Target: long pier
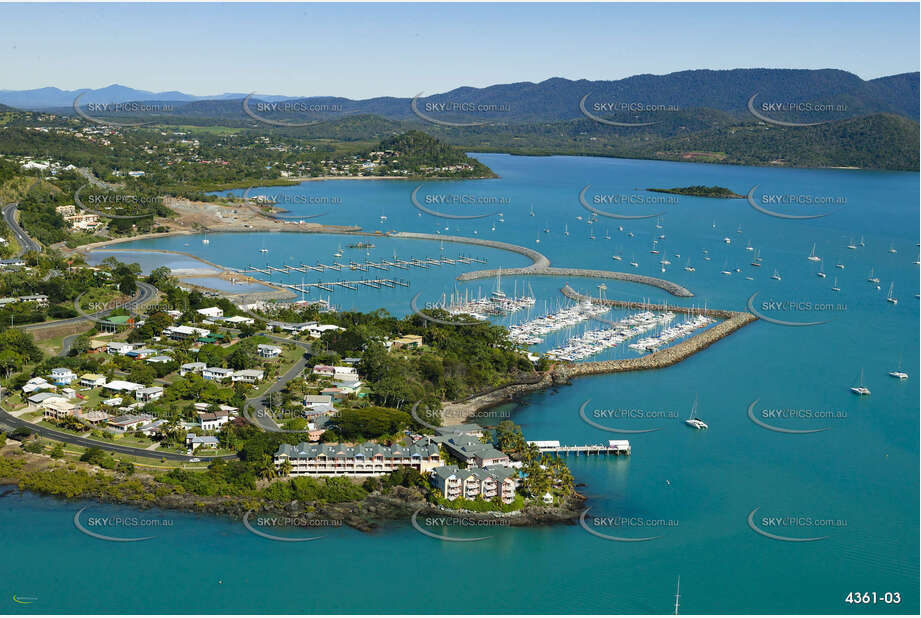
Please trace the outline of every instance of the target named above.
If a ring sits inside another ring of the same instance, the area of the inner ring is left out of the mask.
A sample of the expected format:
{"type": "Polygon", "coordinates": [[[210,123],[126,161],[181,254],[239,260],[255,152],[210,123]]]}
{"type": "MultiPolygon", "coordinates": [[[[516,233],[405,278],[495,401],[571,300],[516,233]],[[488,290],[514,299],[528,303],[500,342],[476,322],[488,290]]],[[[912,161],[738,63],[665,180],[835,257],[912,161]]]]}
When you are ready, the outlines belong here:
{"type": "Polygon", "coordinates": [[[577,456],[584,455],[631,455],[631,446],[628,440],[612,440],[606,445],[602,444],[598,445],[578,445],[570,446],[562,445],[557,441],[529,441],[528,443],[537,447],[541,453],[561,455],[573,455],[577,456]]]}
{"type": "Polygon", "coordinates": [[[387,271],[392,268],[406,270],[413,268],[429,268],[435,266],[463,264],[487,264],[487,259],[462,255],[454,258],[442,256],[404,259],[396,258],[376,261],[368,260],[361,262],[350,261],[346,264],[337,261],[327,264],[319,262],[314,265],[302,263],[295,265],[283,264],[279,266],[268,265],[261,267],[251,265],[243,269],[231,268],[227,270],[240,274],[248,274],[257,273],[268,275],[275,273],[290,274],[294,272],[306,273],[310,272],[343,271],[360,271],[367,272],[371,270],[387,271]]]}
{"type": "Polygon", "coordinates": [[[312,288],[316,288],[329,292],[333,292],[336,287],[348,289],[353,291],[358,290],[360,286],[364,286],[377,289],[385,288],[410,287],[410,283],[402,279],[384,278],[386,279],[363,279],[346,281],[344,280],[310,283],[290,284],[274,283],[274,285],[303,293],[309,293],[312,288]]]}

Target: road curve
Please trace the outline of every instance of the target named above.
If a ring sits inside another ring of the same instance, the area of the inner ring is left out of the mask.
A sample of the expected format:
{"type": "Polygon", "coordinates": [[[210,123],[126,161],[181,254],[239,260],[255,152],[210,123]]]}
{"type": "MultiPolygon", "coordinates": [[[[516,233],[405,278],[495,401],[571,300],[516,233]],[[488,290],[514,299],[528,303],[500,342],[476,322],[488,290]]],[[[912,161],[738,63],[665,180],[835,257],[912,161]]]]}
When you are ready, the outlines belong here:
{"type": "Polygon", "coordinates": [[[276,342],[292,344],[305,350],[305,355],[300,358],[285,374],[281,376],[260,396],[246,400],[243,409],[243,417],[257,427],[269,432],[278,432],[282,430],[271,416],[263,414],[252,415],[251,409],[258,411],[266,397],[283,389],[285,385],[300,374],[306,366],[311,347],[308,343],[275,336],[267,333],[260,333],[261,335],[269,338],[276,342]]]}
{"type": "MultiPolygon", "coordinates": [[[[58,320],[33,324],[16,326],[16,328],[26,331],[30,331],[78,323],[91,320],[91,318],[101,318],[109,314],[113,310],[105,310],[99,312],[58,320]]],[[[138,290],[136,294],[130,302],[135,307],[139,307],[143,304],[154,298],[158,292],[157,288],[145,282],[137,281],[138,290]]]]}
{"type": "Polygon", "coordinates": [[[19,246],[19,251],[15,257],[19,258],[29,252],[40,252],[42,249],[40,245],[29,236],[16,220],[15,215],[19,202],[6,205],[2,209],[2,216],[6,223],[13,233],[19,246]]]}
{"type": "MultiPolygon", "coordinates": [[[[14,428],[25,427],[34,433],[45,438],[84,447],[98,447],[107,451],[112,451],[124,454],[148,458],[187,462],[197,457],[174,453],[151,451],[139,448],[115,444],[108,442],[86,438],[33,424],[22,420],[0,407],[0,424],[14,428]]],[[[237,459],[237,455],[227,455],[212,457],[203,456],[196,458],[203,462],[221,459],[237,459]]]]}

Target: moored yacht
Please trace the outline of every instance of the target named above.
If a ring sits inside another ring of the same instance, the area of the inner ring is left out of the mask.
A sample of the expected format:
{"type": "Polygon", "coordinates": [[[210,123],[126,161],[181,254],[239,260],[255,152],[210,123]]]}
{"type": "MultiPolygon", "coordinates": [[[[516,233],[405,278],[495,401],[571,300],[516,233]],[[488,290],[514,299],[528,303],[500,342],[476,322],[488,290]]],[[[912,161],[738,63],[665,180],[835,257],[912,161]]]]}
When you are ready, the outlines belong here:
{"type": "Polygon", "coordinates": [[[855,394],[859,396],[865,396],[871,394],[870,390],[863,383],[863,370],[861,369],[858,380],[858,385],[850,387],[850,391],[855,394]]]}
{"type": "Polygon", "coordinates": [[[825,278],[826,277],[826,273],[824,273],[823,264],[820,260],[820,264],[819,269],[816,275],[821,278],[825,278]]]}
{"type": "Polygon", "coordinates": [[[872,283],[879,284],[880,281],[879,278],[875,276],[873,267],[871,269],[867,281],[872,283]]]}
{"type": "Polygon", "coordinates": [[[772,275],[771,274],[771,279],[773,279],[779,281],[781,280],[781,276],[777,270],[775,269],[772,275]]]}
{"type": "Polygon", "coordinates": [[[704,429],[708,429],[708,425],[703,421],[697,417],[697,410],[698,402],[696,397],[695,399],[689,418],[685,420],[685,424],[695,429],[699,430],[704,429]]]}
{"type": "Polygon", "coordinates": [[[819,261],[822,259],[821,258],[815,255],[815,244],[813,244],[812,247],[811,251],[808,257],[806,258],[810,261],[819,261]]]}
{"type": "Polygon", "coordinates": [[[833,291],[838,292],[840,291],[840,287],[838,285],[838,281],[836,276],[834,279],[833,285],[831,289],[833,291]]]}
{"type": "Polygon", "coordinates": [[[893,295],[894,282],[892,282],[891,281],[889,290],[887,296],[887,302],[891,303],[892,304],[897,304],[898,300],[893,295]]]}

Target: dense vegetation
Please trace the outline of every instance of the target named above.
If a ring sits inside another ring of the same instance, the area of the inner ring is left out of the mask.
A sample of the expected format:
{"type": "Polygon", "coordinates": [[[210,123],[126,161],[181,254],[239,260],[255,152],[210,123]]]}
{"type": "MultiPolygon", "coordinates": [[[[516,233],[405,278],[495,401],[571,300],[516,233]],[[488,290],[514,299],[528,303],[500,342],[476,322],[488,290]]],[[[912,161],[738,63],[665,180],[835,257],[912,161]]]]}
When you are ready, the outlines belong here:
{"type": "Polygon", "coordinates": [[[648,188],[647,191],[674,194],[702,197],[719,198],[738,198],[745,197],[735,193],[728,188],[717,186],[710,186],[697,185],[693,186],[667,189],[661,188],[648,188]]]}

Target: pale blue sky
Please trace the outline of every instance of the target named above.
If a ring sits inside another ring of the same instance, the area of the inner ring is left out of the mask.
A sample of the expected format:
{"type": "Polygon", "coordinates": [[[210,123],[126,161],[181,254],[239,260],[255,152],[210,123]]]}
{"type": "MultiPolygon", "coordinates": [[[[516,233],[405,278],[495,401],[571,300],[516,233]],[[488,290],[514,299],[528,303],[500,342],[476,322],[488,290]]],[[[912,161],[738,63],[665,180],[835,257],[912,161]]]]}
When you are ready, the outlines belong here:
{"type": "Polygon", "coordinates": [[[640,73],[660,74],[695,68],[841,68],[867,79],[919,69],[919,4],[466,4],[211,5],[189,4],[0,5],[0,89],[100,87],[115,83],[148,90],[178,90],[199,95],[238,92],[296,95],[336,95],[358,98],[382,95],[404,96],[445,91],[461,85],[479,86],[520,81],[541,81],[550,77],[616,79],[640,73]]]}

